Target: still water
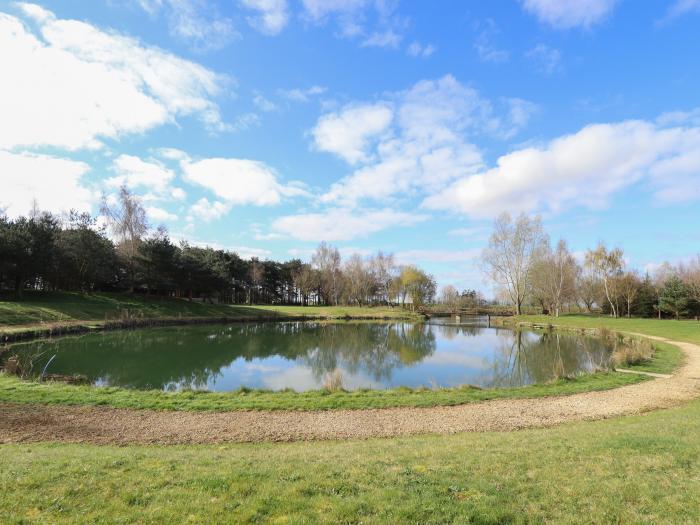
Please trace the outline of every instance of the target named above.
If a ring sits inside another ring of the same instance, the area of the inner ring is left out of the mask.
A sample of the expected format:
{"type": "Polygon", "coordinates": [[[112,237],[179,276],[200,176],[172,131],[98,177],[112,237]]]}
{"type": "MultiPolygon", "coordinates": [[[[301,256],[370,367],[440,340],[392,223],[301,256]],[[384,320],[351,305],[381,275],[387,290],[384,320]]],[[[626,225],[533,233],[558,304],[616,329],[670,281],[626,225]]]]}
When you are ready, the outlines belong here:
{"type": "Polygon", "coordinates": [[[322,388],[328,373],[339,369],[345,389],[408,387],[449,387],[469,384],[484,387],[521,386],[608,368],[611,349],[596,338],[568,334],[542,333],[487,327],[481,318],[461,320],[448,318],[424,323],[392,322],[346,322],[340,323],[298,322],[187,326],[108,332],[15,345],[5,357],[16,353],[36,376],[48,364],[48,374],[84,375],[95,384],[138,389],[230,391],[242,387],[279,390],[289,388],[299,391],[322,388]]]}

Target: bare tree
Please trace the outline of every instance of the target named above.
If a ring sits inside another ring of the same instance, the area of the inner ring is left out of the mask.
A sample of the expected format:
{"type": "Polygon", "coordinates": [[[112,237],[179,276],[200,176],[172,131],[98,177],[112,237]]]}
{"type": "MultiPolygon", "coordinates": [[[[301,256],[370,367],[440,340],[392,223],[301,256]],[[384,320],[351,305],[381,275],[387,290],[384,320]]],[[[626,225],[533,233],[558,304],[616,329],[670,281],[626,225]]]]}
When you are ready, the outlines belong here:
{"type": "Polygon", "coordinates": [[[619,312],[616,303],[617,296],[616,283],[616,278],[620,276],[623,270],[624,264],[623,253],[621,249],[616,248],[609,251],[602,242],[595,250],[589,250],[586,255],[586,266],[600,278],[603,284],[605,295],[611,307],[612,316],[618,318],[619,312]]]}
{"type": "Polygon", "coordinates": [[[350,302],[354,302],[360,305],[368,301],[374,292],[374,279],[368,267],[359,254],[353,254],[344,265],[344,274],[346,279],[347,289],[347,296],[350,302]]]}
{"type": "Polygon", "coordinates": [[[676,275],[676,271],[667,261],[658,266],[653,273],[652,281],[656,298],[656,307],[659,320],[662,318],[661,297],[667,281],[676,275]]]}
{"type": "Polygon", "coordinates": [[[312,258],[312,264],[320,273],[321,283],[321,289],[324,299],[327,304],[331,304],[338,305],[341,285],[341,257],[338,249],[323,241],[318,247],[312,258]]]}
{"type": "Polygon", "coordinates": [[[293,274],[294,285],[298,288],[302,295],[303,305],[307,307],[310,296],[318,289],[319,285],[318,273],[309,264],[303,264],[300,269],[293,274]]]}
{"type": "Polygon", "coordinates": [[[559,318],[563,305],[575,299],[577,279],[580,269],[575,259],[569,251],[565,241],[560,239],[555,250],[551,251],[549,246],[540,253],[533,265],[532,274],[533,295],[552,313],[559,318]]]}
{"type": "Polygon", "coordinates": [[[639,294],[642,284],[640,277],[636,271],[628,271],[618,278],[618,283],[617,283],[620,295],[626,303],[627,317],[630,318],[633,304],[639,294]]]}
{"type": "Polygon", "coordinates": [[[102,200],[101,212],[106,219],[110,231],[117,241],[117,250],[125,260],[132,288],[134,279],[136,261],[140,244],[148,231],[148,226],[145,210],[136,196],[132,194],[126,186],[122,186],[119,191],[118,201],[114,206],[110,205],[104,196],[102,200]]]}
{"type": "Polygon", "coordinates": [[[462,302],[462,297],[458,290],[454,286],[450,285],[447,285],[442,288],[441,292],[440,301],[445,305],[449,307],[452,313],[456,313],[458,312],[462,302]]]}
{"type": "Polygon", "coordinates": [[[531,270],[537,255],[545,248],[547,237],[543,230],[540,217],[530,218],[522,213],[514,222],[508,213],[504,213],[495,221],[494,230],[490,238],[488,247],[483,251],[482,260],[492,279],[506,290],[517,315],[522,314],[522,306],[531,289],[531,270]]]}
{"type": "Polygon", "coordinates": [[[582,270],[578,276],[576,287],[578,300],[582,303],[588,312],[592,312],[593,306],[601,300],[601,296],[604,295],[602,283],[600,279],[595,274],[589,270],[582,270]]]}
{"type": "Polygon", "coordinates": [[[380,250],[369,262],[370,267],[376,281],[377,291],[383,301],[390,302],[392,283],[398,273],[393,254],[385,254],[380,250]]]}

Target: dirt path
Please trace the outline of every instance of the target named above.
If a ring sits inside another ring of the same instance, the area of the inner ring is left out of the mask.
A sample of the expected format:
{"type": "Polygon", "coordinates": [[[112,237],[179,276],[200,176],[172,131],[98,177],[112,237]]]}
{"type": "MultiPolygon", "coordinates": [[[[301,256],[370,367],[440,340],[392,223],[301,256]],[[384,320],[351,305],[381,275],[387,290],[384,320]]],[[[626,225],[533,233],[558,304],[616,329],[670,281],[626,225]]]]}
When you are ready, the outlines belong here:
{"type": "Polygon", "coordinates": [[[450,433],[480,431],[503,431],[550,426],[569,421],[593,420],[640,413],[673,406],[700,396],[700,346],[657,338],[652,339],[677,344],[686,354],[685,363],[673,377],[656,379],[612,390],[549,398],[496,400],[451,407],[342,410],[310,412],[289,411],[183,412],[119,409],[95,407],[71,407],[13,404],[0,404],[0,443],[43,441],[81,442],[101,444],[165,444],[282,441],[387,437],[432,433],[450,433]]]}

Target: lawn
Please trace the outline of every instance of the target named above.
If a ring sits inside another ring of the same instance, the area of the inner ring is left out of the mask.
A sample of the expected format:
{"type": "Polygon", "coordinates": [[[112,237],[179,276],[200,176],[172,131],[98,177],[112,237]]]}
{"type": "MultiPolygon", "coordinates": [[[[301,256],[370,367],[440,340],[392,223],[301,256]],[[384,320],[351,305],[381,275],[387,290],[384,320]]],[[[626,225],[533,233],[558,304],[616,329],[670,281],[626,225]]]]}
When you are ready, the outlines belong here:
{"type": "Polygon", "coordinates": [[[0,506],[3,522],[12,523],[406,523],[696,523],[700,522],[700,400],[681,408],[613,420],[570,424],[554,428],[503,433],[468,434],[360,441],[208,446],[132,446],[126,447],[47,444],[0,445],[0,506]]]}
{"type": "Polygon", "coordinates": [[[27,293],[22,301],[16,301],[0,297],[0,332],[23,330],[22,325],[33,325],[45,323],[101,322],[107,320],[128,318],[225,317],[233,319],[250,319],[274,316],[341,318],[350,317],[365,318],[369,317],[384,318],[407,318],[418,319],[417,315],[401,308],[369,307],[263,306],[202,304],[181,299],[155,298],[136,294],[118,293],[83,294],[75,293],[27,293]]]}
{"type": "MultiPolygon", "coordinates": [[[[555,428],[502,433],[467,434],[337,442],[203,446],[131,446],[125,447],[57,444],[0,444],[0,521],[11,523],[230,523],[235,522],[276,523],[700,523],[700,400],[678,408],[611,420],[567,424],[555,428]]],[[[591,328],[601,326],[698,343],[699,324],[686,323],[565,317],[558,320],[531,318],[525,320],[591,328]]],[[[661,359],[651,369],[668,368],[678,354],[671,345],[662,345],[661,359]]]]}

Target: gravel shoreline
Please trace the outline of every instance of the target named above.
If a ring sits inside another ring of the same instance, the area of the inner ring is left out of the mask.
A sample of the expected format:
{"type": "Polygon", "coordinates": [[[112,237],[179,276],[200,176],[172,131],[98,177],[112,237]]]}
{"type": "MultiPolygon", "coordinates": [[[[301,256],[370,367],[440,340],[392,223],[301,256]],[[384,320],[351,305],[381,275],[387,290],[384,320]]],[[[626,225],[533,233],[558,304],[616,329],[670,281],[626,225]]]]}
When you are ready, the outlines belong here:
{"type": "Polygon", "coordinates": [[[685,353],[685,362],[672,377],[655,379],[611,390],[548,398],[496,400],[449,407],[368,409],[359,410],[295,411],[177,412],[119,409],[103,407],[80,407],[16,404],[0,404],[0,443],[51,441],[100,444],[181,444],[239,442],[276,442],[393,437],[432,433],[445,434],[463,432],[506,431],[551,426],[571,421],[585,421],[644,413],[652,410],[672,407],[700,396],[700,346],[656,337],[648,338],[677,345],[685,353]]]}

